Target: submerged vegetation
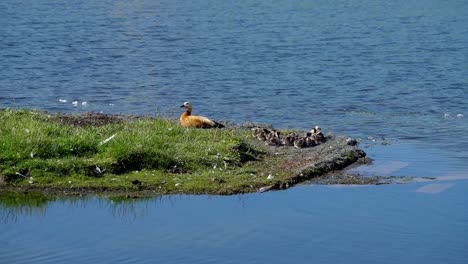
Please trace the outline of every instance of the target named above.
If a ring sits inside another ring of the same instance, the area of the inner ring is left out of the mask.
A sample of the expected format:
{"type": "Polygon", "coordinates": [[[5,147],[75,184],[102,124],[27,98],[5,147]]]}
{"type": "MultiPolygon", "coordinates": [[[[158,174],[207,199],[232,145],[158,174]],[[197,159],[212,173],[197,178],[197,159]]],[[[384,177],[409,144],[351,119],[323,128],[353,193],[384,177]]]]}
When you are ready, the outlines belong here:
{"type": "MultiPolygon", "coordinates": [[[[36,189],[67,193],[80,193],[90,191],[132,191],[162,193],[197,193],[230,194],[256,191],[265,186],[284,188],[291,184],[299,182],[298,178],[302,177],[298,168],[306,164],[298,164],[298,157],[309,156],[302,152],[297,152],[285,156],[255,141],[250,129],[192,129],[182,128],[176,121],[162,118],[113,116],[98,114],[68,115],[48,113],[30,110],[0,109],[0,189],[36,189]]],[[[348,152],[342,155],[344,160],[355,154],[348,152]]],[[[354,162],[360,157],[353,157],[345,166],[354,162]]],[[[326,172],[319,168],[320,175],[326,172]]]]}

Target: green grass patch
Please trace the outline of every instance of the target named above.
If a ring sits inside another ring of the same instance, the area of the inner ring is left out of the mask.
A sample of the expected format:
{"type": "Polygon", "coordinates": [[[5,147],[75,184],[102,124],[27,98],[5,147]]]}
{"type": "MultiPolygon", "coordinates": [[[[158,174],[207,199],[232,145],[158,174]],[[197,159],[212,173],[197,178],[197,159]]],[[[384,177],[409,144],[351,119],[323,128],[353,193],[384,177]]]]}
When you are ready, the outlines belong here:
{"type": "Polygon", "coordinates": [[[0,196],[6,191],[39,191],[50,193],[82,194],[88,192],[113,192],[117,194],[132,192],[158,194],[183,193],[198,194],[232,194],[258,191],[262,187],[281,189],[314,178],[320,177],[333,170],[340,170],[365,156],[364,152],[348,144],[345,137],[329,138],[326,142],[310,148],[298,149],[291,147],[267,147],[264,142],[256,140],[251,130],[238,128],[210,129],[192,129],[182,128],[175,120],[146,117],[116,116],[89,113],[77,115],[63,114],[51,114],[34,110],[0,109],[0,196]]]}
{"type": "Polygon", "coordinates": [[[56,115],[31,110],[0,109],[0,184],[20,186],[80,189],[139,190],[151,189],[163,193],[232,193],[247,192],[271,182],[261,170],[252,164],[262,160],[262,154],[265,150],[251,143],[253,138],[250,130],[218,129],[188,129],[180,127],[176,121],[158,118],[131,118],[85,126],[61,123],[56,115]]]}

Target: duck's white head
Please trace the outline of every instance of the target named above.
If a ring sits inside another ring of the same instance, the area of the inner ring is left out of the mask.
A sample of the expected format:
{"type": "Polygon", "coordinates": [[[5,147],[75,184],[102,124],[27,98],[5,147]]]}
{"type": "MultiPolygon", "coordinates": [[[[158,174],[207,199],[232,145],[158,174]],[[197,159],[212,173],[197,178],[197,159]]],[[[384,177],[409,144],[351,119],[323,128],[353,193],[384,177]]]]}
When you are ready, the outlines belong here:
{"type": "Polygon", "coordinates": [[[183,102],[185,103],[181,106],[179,107],[183,107],[190,111],[192,111],[192,107],[190,103],[191,102],[183,102]]]}

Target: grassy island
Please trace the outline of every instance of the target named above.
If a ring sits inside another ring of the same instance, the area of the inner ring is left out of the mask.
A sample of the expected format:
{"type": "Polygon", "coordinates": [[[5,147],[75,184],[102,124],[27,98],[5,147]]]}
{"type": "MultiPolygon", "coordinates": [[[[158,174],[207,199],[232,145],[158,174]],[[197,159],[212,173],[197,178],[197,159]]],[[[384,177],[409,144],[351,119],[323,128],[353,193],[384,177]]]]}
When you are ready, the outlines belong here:
{"type": "Polygon", "coordinates": [[[192,129],[182,128],[176,121],[162,118],[108,115],[91,113],[77,115],[69,114],[52,114],[34,110],[0,109],[0,191],[5,192],[31,190],[63,194],[78,194],[94,192],[141,192],[162,194],[177,193],[204,194],[231,194],[262,191],[268,189],[282,189],[307,180],[323,176],[330,171],[342,169],[364,157],[365,153],[357,148],[346,144],[346,139],[338,137],[330,138],[327,142],[313,148],[299,149],[292,147],[272,147],[256,140],[251,129],[237,126],[221,129],[192,129]]]}

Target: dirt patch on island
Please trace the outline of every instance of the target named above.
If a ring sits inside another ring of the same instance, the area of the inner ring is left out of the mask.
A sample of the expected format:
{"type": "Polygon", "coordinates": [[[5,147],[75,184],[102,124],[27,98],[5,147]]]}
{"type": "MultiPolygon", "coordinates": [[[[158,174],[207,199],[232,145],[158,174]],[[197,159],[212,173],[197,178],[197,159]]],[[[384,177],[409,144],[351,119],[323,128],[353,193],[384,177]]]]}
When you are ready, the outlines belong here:
{"type": "Polygon", "coordinates": [[[103,126],[108,124],[121,123],[146,118],[150,118],[143,116],[130,116],[112,115],[94,112],[87,112],[89,113],[75,114],[69,114],[59,113],[50,116],[51,120],[57,122],[61,124],[73,126],[83,127],[96,126],[103,126]]]}
{"type": "MultiPolygon", "coordinates": [[[[279,181],[270,186],[271,189],[285,189],[300,183],[310,181],[317,184],[331,184],[332,182],[319,181],[319,179],[334,177],[338,179],[336,172],[341,171],[351,165],[356,164],[369,162],[364,151],[358,148],[354,143],[350,145],[350,139],[346,137],[327,136],[326,141],[310,148],[299,148],[284,146],[278,147],[272,146],[268,147],[268,156],[278,156],[279,168],[292,172],[292,174],[286,181],[279,181]]],[[[368,179],[355,175],[336,181],[337,184],[345,183],[348,184],[376,184],[377,182],[372,179],[368,179]]]]}

